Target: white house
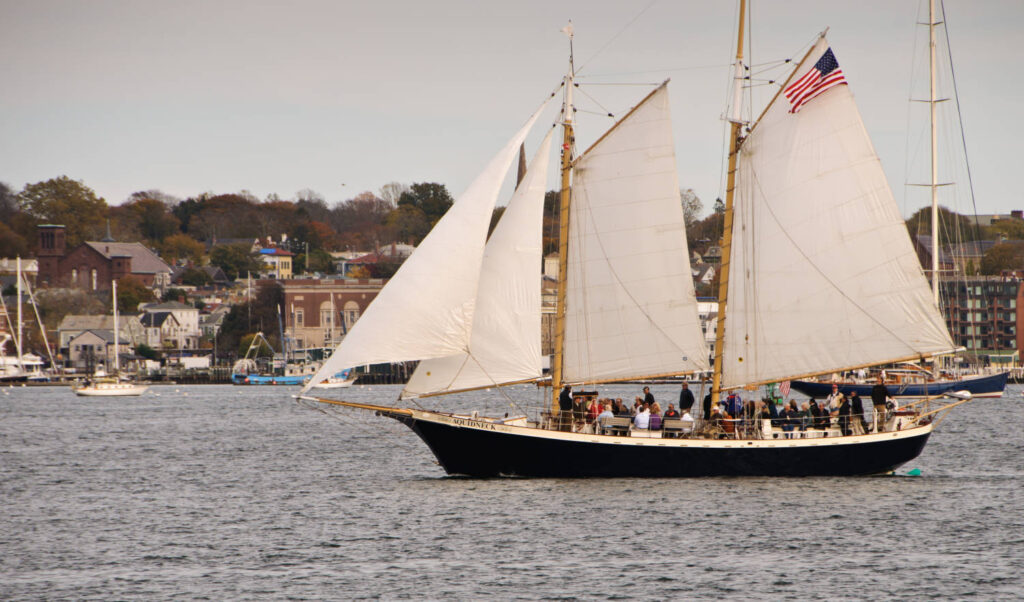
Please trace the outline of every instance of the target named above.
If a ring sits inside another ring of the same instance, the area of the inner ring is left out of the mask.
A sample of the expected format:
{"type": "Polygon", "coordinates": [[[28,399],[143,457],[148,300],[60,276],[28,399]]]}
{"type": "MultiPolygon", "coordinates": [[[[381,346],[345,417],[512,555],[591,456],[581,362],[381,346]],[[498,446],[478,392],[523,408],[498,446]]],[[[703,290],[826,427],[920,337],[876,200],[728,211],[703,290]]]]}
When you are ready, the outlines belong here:
{"type": "Polygon", "coordinates": [[[168,347],[180,349],[198,349],[201,335],[199,320],[199,310],[195,307],[178,302],[167,302],[156,304],[144,305],[142,309],[144,313],[142,320],[147,329],[147,334],[154,332],[154,329],[159,329],[161,339],[158,347],[168,347]],[[160,316],[173,316],[174,320],[169,323],[166,317],[160,316]]]}

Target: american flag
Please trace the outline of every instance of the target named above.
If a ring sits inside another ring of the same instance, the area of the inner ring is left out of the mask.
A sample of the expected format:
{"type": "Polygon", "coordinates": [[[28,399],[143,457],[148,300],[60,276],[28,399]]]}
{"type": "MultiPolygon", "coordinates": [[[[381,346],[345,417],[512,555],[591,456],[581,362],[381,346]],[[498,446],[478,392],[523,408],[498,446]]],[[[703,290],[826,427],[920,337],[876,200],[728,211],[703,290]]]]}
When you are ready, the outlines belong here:
{"type": "Polygon", "coordinates": [[[786,88],[784,93],[791,104],[790,113],[797,113],[803,105],[825,91],[835,86],[846,83],[845,79],[831,48],[828,48],[811,69],[795,82],[786,88]]]}
{"type": "Polygon", "coordinates": [[[787,397],[790,394],[791,382],[788,380],[779,383],[779,392],[783,397],[787,397]]]}

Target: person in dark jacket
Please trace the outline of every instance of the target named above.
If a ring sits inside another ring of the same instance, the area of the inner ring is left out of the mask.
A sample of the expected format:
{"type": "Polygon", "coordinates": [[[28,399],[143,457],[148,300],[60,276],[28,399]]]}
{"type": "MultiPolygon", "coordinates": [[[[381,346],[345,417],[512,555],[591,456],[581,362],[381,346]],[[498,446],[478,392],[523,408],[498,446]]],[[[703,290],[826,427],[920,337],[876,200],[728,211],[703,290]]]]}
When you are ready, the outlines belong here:
{"type": "Polygon", "coordinates": [[[809,403],[812,418],[813,428],[820,430],[825,430],[828,418],[823,416],[823,413],[816,400],[812,398],[809,403]]]}
{"type": "Polygon", "coordinates": [[[559,407],[560,411],[559,420],[559,430],[569,430],[571,423],[571,413],[573,408],[572,389],[572,385],[565,385],[562,390],[559,396],[559,407]]]}
{"type": "Polygon", "coordinates": [[[861,399],[856,391],[852,391],[849,396],[852,415],[852,425],[860,425],[861,431],[863,433],[867,433],[867,426],[864,419],[864,415],[863,400],[861,399]]]}
{"type": "Polygon", "coordinates": [[[877,422],[878,429],[881,430],[886,418],[886,407],[888,392],[882,376],[879,376],[877,384],[872,388],[871,396],[877,422]]]}
{"type": "Polygon", "coordinates": [[[852,434],[850,426],[851,410],[851,403],[849,397],[844,396],[839,399],[839,406],[837,411],[840,430],[843,436],[848,436],[852,434]]]}
{"type": "Polygon", "coordinates": [[[679,400],[679,412],[685,412],[690,410],[695,402],[694,396],[688,387],[688,383],[682,382],[679,400]]]}

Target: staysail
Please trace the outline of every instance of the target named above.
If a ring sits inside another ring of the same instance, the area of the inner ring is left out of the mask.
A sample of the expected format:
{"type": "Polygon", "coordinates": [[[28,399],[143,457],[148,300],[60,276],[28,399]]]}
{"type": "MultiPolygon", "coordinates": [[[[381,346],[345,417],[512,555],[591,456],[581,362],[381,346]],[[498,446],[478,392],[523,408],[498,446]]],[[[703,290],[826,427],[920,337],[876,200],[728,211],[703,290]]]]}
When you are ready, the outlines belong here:
{"type": "Polygon", "coordinates": [[[566,329],[562,381],[567,382],[596,382],[707,370],[708,356],[696,308],[672,137],[667,88],[663,83],[576,161],[572,189],[565,324],[566,329]]]}
{"type": "Polygon", "coordinates": [[[541,376],[541,298],[539,266],[542,260],[542,229],[544,196],[553,129],[545,138],[485,247],[470,343],[469,352],[420,362],[402,393],[404,399],[438,392],[455,391],[534,379],[541,376]]]}
{"type": "MultiPolygon", "coordinates": [[[[955,347],[932,297],[903,222],[848,85],[832,85],[794,106],[780,93],[742,144],[737,182],[724,347],[723,386],[727,388],[841,370],[951,351],[955,347]]],[[[828,61],[829,44],[823,36],[788,81],[797,83],[811,69],[828,61]]]]}
{"type": "Polygon", "coordinates": [[[329,358],[303,388],[303,393],[343,369],[362,365],[443,357],[468,351],[483,252],[489,223],[501,184],[522,142],[545,107],[546,101],[520,130],[490,162],[485,169],[456,201],[376,297],[329,358]]]}

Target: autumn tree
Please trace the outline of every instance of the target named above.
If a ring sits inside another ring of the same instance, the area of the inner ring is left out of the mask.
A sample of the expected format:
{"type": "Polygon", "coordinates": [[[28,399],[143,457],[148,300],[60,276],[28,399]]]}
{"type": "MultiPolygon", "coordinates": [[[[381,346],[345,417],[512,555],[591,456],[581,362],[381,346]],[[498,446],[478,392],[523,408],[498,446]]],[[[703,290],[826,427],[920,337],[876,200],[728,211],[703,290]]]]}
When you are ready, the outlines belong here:
{"type": "Polygon", "coordinates": [[[143,282],[136,277],[130,275],[118,280],[118,285],[117,304],[119,312],[124,313],[138,313],[140,304],[155,300],[155,296],[152,290],[145,286],[143,282]]]}
{"type": "Polygon", "coordinates": [[[181,283],[186,285],[199,287],[208,285],[213,281],[210,275],[206,271],[195,268],[189,268],[185,270],[180,279],[181,283]]]}
{"type": "Polygon", "coordinates": [[[108,207],[104,199],[96,196],[95,192],[80,181],[72,180],[67,175],[45,181],[26,185],[18,196],[18,203],[23,211],[44,222],[64,225],[66,229],[66,244],[70,249],[90,238],[98,238],[103,229],[108,207]]]}
{"type": "Polygon", "coordinates": [[[210,264],[222,268],[227,277],[232,280],[246,276],[248,272],[257,273],[263,263],[258,260],[250,254],[250,246],[245,244],[231,244],[214,246],[210,254],[210,264]]]}
{"type": "Polygon", "coordinates": [[[981,262],[981,275],[999,275],[1004,271],[1024,269],[1024,242],[1014,241],[997,244],[990,248],[983,256],[981,262]]]}
{"type": "Polygon", "coordinates": [[[205,250],[205,246],[188,235],[180,233],[176,233],[166,237],[163,240],[158,246],[160,257],[170,264],[175,264],[179,260],[183,260],[196,264],[200,264],[204,255],[205,250]]]}
{"type": "Polygon", "coordinates": [[[0,221],[0,256],[5,257],[27,257],[30,253],[30,249],[29,245],[23,236],[7,225],[6,221],[0,221]]]}
{"type": "Polygon", "coordinates": [[[700,219],[700,215],[703,209],[703,205],[698,196],[692,188],[688,188],[680,191],[680,195],[686,228],[690,228],[694,224],[700,219]]]}
{"type": "MultiPolygon", "coordinates": [[[[955,243],[979,240],[981,234],[980,229],[973,224],[969,218],[952,211],[945,207],[938,207],[939,219],[939,246],[944,246],[955,243]]],[[[906,222],[908,232],[912,238],[918,235],[931,233],[931,207],[924,207],[913,214],[906,222]]]]}
{"type": "Polygon", "coordinates": [[[992,222],[988,229],[986,238],[997,238],[1002,237],[1012,240],[1024,240],[1024,220],[1018,219],[1000,219],[992,222]]]}
{"type": "Polygon", "coordinates": [[[406,241],[416,246],[430,231],[432,224],[427,214],[417,206],[410,204],[403,204],[390,213],[385,221],[395,240],[406,241]]]}
{"type": "Polygon", "coordinates": [[[346,248],[368,250],[379,244],[390,241],[385,239],[386,234],[384,225],[387,217],[395,207],[395,205],[368,192],[364,192],[351,199],[339,203],[332,209],[328,224],[336,234],[336,244],[338,248],[346,248]]]}
{"type": "Polygon", "coordinates": [[[136,228],[143,239],[158,242],[180,231],[180,220],[171,213],[171,207],[165,199],[169,196],[158,191],[134,192],[127,203],[121,206],[126,212],[128,217],[133,220],[136,228]]]}
{"type": "Polygon", "coordinates": [[[443,184],[431,182],[413,183],[409,189],[401,194],[397,203],[398,209],[408,205],[421,210],[432,227],[455,202],[443,184]]]}
{"type": "Polygon", "coordinates": [[[390,182],[381,187],[379,191],[379,197],[388,203],[393,207],[397,205],[402,195],[410,190],[409,186],[405,184],[397,182],[390,182]]]}

